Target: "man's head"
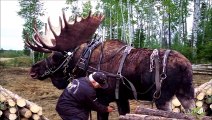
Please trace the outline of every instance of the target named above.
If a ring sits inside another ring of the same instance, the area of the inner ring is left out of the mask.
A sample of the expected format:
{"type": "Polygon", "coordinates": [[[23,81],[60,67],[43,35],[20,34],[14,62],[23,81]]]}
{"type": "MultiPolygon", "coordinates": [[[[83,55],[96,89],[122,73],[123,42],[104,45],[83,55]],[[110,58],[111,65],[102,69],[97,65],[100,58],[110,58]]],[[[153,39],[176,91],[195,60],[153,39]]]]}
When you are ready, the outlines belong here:
{"type": "Polygon", "coordinates": [[[93,72],[93,73],[89,75],[89,79],[92,83],[93,85],[94,83],[94,87],[97,88],[98,88],[98,86],[103,89],[106,89],[108,87],[107,80],[107,76],[102,72],[93,72]]]}

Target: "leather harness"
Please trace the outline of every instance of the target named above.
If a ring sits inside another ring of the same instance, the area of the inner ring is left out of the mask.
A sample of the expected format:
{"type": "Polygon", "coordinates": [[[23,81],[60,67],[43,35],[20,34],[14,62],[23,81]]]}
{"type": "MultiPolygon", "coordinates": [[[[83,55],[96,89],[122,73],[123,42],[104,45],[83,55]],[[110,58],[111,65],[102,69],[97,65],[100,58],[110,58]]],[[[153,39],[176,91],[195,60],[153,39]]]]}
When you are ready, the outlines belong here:
{"type": "Polygon", "coordinates": [[[154,67],[155,69],[155,80],[156,90],[153,95],[154,100],[155,99],[158,99],[160,97],[161,93],[161,85],[164,79],[166,79],[167,75],[166,77],[166,67],[168,56],[171,51],[172,50],[167,49],[169,50],[166,50],[163,58],[163,65],[162,63],[163,67],[161,75],[160,72],[160,67],[159,63],[160,63],[159,53],[158,49],[154,49],[150,57],[150,72],[154,71],[153,70],[154,67]]]}
{"type": "MultiPolygon", "coordinates": [[[[91,43],[89,43],[87,47],[84,49],[83,53],[80,58],[75,68],[73,69],[76,69],[76,67],[83,70],[85,72],[90,72],[99,71],[104,73],[108,75],[106,76],[114,77],[117,79],[116,83],[115,94],[115,98],[118,99],[119,99],[119,93],[120,79],[124,84],[124,80],[126,80],[129,84],[133,93],[135,99],[137,100],[137,93],[135,88],[133,84],[122,75],[122,71],[125,60],[127,56],[130,52],[133,47],[129,46],[124,46],[123,48],[125,47],[122,58],[121,58],[117,74],[115,74],[105,71],[101,70],[99,65],[98,68],[95,68],[91,66],[89,66],[89,63],[92,52],[95,48],[101,44],[103,44],[100,40],[100,38],[94,38],[91,43]]],[[[171,50],[166,50],[166,51],[163,58],[163,69],[161,75],[160,72],[160,67],[159,63],[160,63],[159,53],[157,49],[154,49],[150,57],[150,72],[152,72],[155,67],[155,80],[156,90],[153,96],[154,99],[158,99],[160,97],[161,91],[161,85],[162,81],[166,78],[166,69],[167,59],[169,54],[171,50]]],[[[101,64],[101,60],[102,56],[100,53],[100,59],[99,63],[100,65],[101,64]]],[[[75,72],[71,73],[74,74],[74,73],[75,72]]]]}

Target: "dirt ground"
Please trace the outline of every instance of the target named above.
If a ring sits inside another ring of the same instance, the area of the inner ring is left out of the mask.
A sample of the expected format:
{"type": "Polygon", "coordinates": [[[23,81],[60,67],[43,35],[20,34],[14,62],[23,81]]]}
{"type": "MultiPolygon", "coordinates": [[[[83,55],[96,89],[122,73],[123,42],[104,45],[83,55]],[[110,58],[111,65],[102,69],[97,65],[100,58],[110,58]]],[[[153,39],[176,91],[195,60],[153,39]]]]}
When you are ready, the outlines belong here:
{"type": "MultiPolygon", "coordinates": [[[[55,106],[58,98],[62,91],[55,88],[52,84],[50,80],[41,81],[32,79],[28,74],[29,68],[0,68],[0,85],[24,98],[29,100],[37,104],[43,108],[43,112],[44,116],[45,116],[51,120],[60,120],[60,118],[55,110],[55,106]]],[[[195,86],[197,86],[205,82],[208,82],[212,77],[211,75],[194,75],[195,86]]],[[[142,101],[138,101],[132,100],[131,102],[130,100],[131,112],[133,112],[134,111],[136,106],[141,105],[148,107],[149,105],[142,101]]],[[[110,114],[109,119],[112,120],[116,120],[118,119],[118,115],[117,110],[115,112],[111,113],[110,114]]],[[[93,120],[97,119],[96,118],[95,112],[92,114],[93,120]]],[[[114,105],[116,104],[114,103],[110,103],[114,105]]]]}

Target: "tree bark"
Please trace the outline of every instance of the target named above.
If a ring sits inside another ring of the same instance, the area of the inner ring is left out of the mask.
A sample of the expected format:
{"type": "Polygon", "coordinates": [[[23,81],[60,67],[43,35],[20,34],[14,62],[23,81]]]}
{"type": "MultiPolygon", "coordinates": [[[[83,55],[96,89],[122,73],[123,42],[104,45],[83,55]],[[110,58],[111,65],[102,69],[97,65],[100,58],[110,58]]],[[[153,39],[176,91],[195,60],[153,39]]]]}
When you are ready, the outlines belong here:
{"type": "Polygon", "coordinates": [[[158,116],[167,118],[171,118],[184,119],[190,120],[194,120],[196,119],[192,116],[181,113],[177,113],[169,111],[156,110],[152,109],[137,107],[135,112],[136,114],[140,114],[154,116],[158,116]]]}

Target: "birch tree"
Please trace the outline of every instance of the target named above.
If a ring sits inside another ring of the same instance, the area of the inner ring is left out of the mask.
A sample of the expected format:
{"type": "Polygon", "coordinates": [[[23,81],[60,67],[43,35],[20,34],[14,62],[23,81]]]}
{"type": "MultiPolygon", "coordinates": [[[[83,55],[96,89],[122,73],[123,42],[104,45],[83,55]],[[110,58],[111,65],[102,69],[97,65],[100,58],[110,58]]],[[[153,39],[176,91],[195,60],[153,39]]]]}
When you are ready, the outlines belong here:
{"type": "MultiPolygon", "coordinates": [[[[22,33],[22,37],[24,41],[26,37],[26,33],[28,33],[28,35],[31,39],[33,32],[33,28],[35,24],[36,24],[38,30],[40,30],[44,24],[43,23],[40,19],[39,21],[39,17],[44,15],[43,4],[43,3],[38,0],[30,0],[32,1],[26,0],[20,0],[19,3],[20,7],[21,7],[20,11],[17,12],[17,14],[25,20],[24,27],[22,33]],[[36,19],[36,22],[35,21],[36,19]]],[[[43,57],[43,54],[38,52],[31,51],[31,55],[33,60],[33,63],[39,60],[43,57]]],[[[29,49],[26,46],[25,45],[25,50],[29,49]]]]}
{"type": "Polygon", "coordinates": [[[195,48],[196,46],[195,47],[197,40],[197,34],[199,27],[198,29],[200,17],[200,0],[194,0],[194,5],[193,20],[192,35],[191,44],[190,42],[191,46],[191,47],[195,48]]]}

